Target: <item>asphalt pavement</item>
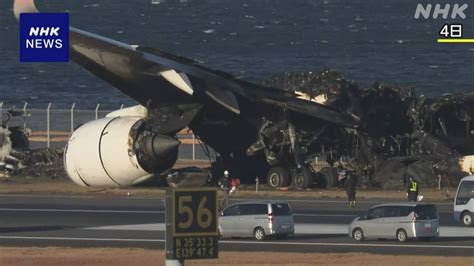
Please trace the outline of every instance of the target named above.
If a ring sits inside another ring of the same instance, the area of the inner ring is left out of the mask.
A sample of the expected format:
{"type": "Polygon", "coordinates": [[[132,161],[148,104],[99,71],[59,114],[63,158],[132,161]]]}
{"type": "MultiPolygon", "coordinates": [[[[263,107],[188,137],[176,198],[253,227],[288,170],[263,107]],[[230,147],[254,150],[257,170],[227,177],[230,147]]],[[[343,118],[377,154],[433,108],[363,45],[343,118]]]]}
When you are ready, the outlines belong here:
{"type": "MultiPolygon", "coordinates": [[[[6,194],[0,196],[0,246],[61,246],[84,247],[140,247],[156,249],[164,249],[164,220],[165,210],[163,200],[158,198],[103,196],[18,195],[6,194]]],[[[347,225],[356,217],[374,205],[387,202],[373,201],[359,201],[355,208],[349,208],[346,201],[330,200],[289,200],[295,216],[295,234],[285,239],[275,239],[263,242],[259,242],[252,239],[220,239],[220,250],[249,251],[277,251],[284,250],[290,252],[366,252],[380,254],[414,254],[474,257],[474,229],[461,226],[453,217],[452,204],[444,203],[436,203],[440,217],[440,238],[432,242],[410,241],[406,243],[399,243],[394,240],[375,240],[356,242],[347,236],[347,225]]]]}

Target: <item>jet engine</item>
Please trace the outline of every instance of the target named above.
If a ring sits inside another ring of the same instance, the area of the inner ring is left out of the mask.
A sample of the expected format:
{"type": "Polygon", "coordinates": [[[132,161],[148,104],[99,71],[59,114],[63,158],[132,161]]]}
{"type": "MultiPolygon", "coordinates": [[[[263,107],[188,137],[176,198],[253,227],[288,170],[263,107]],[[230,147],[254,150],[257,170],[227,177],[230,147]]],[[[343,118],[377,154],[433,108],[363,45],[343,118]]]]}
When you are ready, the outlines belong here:
{"type": "Polygon", "coordinates": [[[152,126],[148,125],[143,117],[107,117],[84,124],[75,131],[70,138],[64,152],[64,163],[67,174],[75,183],[84,186],[112,186],[119,187],[130,186],[142,182],[158,173],[165,171],[171,168],[177,160],[179,141],[175,137],[154,132],[152,126]]]}

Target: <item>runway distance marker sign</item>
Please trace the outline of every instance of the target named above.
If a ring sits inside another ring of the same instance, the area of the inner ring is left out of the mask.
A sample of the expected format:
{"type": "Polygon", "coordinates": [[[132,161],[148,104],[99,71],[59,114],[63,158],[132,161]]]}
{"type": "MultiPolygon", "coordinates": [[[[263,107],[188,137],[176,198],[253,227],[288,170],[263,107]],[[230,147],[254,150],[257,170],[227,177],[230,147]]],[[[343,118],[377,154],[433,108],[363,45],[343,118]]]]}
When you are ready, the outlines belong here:
{"type": "Polygon", "coordinates": [[[171,212],[166,211],[171,215],[169,221],[172,240],[172,257],[179,260],[190,259],[206,259],[218,257],[218,220],[217,190],[213,188],[178,188],[170,190],[171,197],[171,204],[167,204],[167,208],[171,208],[171,212]]]}

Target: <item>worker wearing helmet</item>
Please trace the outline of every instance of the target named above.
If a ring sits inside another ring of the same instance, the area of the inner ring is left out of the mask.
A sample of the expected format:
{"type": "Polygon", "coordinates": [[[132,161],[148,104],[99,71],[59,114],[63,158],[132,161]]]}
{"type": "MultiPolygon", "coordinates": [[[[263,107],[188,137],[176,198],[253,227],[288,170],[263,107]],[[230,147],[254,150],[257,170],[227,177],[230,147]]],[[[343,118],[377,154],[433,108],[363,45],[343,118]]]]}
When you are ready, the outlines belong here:
{"type": "Polygon", "coordinates": [[[229,194],[230,182],[229,171],[227,170],[224,171],[224,175],[219,181],[219,185],[222,191],[222,198],[220,206],[222,210],[223,209],[229,204],[229,194]]]}

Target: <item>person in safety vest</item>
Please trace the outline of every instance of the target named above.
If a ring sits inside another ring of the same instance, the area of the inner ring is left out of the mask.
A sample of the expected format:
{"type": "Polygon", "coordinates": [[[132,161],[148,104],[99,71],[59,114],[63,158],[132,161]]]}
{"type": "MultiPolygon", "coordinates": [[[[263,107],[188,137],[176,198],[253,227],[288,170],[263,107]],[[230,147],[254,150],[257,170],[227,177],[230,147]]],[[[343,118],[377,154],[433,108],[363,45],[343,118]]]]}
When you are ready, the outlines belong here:
{"type": "Polygon", "coordinates": [[[419,189],[419,184],[417,180],[412,176],[410,176],[408,186],[407,193],[408,201],[412,202],[416,202],[418,197],[419,189]]]}

